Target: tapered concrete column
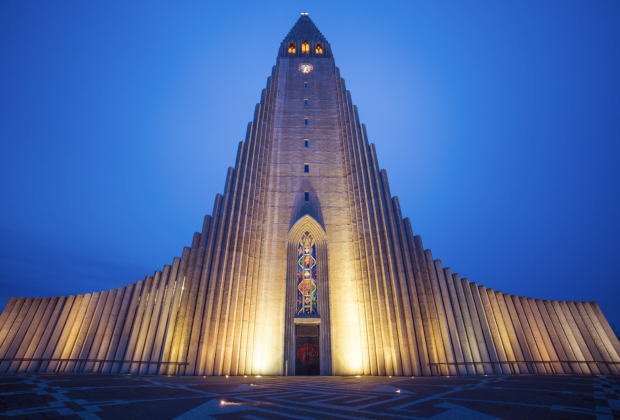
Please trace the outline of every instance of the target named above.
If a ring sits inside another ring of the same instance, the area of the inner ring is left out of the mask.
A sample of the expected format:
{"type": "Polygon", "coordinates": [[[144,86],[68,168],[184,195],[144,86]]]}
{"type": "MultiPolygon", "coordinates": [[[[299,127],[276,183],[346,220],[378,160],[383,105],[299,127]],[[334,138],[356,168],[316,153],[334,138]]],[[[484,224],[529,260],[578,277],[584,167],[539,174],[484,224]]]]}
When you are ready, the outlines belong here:
{"type": "MultiPolygon", "coordinates": [[[[523,361],[522,355],[519,359],[516,358],[508,332],[504,322],[503,316],[493,289],[487,289],[486,292],[487,298],[497,326],[497,330],[501,341],[508,361],[514,361],[516,360],[523,361]]],[[[511,363],[512,371],[515,374],[519,374],[522,372],[519,365],[523,363],[511,363]]],[[[524,365],[526,369],[528,368],[524,365]]]]}
{"type": "MultiPolygon", "coordinates": [[[[96,313],[88,335],[92,337],[90,348],[89,350],[86,346],[82,354],[85,356],[82,358],[96,359],[99,352],[102,341],[113,306],[116,299],[117,291],[116,289],[112,289],[107,293],[107,297],[102,294],[102,296],[98,305],[98,309],[101,309],[100,315],[96,313]]],[[[93,369],[94,362],[86,362],[81,364],[83,367],[82,372],[91,372],[93,369]]]]}
{"type": "MultiPolygon", "coordinates": [[[[69,313],[66,319],[66,323],[62,323],[59,321],[48,346],[44,354],[43,358],[62,358],[62,356],[74,324],[82,305],[85,296],[81,295],[77,295],[74,300],[69,313]],[[58,336],[58,342],[54,343],[52,339],[58,336]]],[[[50,362],[43,362],[39,372],[47,371],[48,372],[52,372],[57,371],[60,364],[61,363],[52,361],[50,362]]],[[[64,310],[61,316],[66,315],[64,310]]],[[[90,294],[86,297],[90,300],[90,294]]],[[[70,349],[66,352],[69,353],[70,349]]],[[[69,304],[69,298],[67,302],[69,304]]],[[[85,313],[86,308],[84,308],[85,313]]]]}
{"type": "MultiPolygon", "coordinates": [[[[183,292],[183,288],[186,271],[189,260],[190,251],[190,247],[184,247],[182,256],[179,268],[177,273],[174,292],[165,339],[161,361],[166,362],[171,361],[170,358],[173,340],[173,336],[176,326],[176,322],[178,315],[178,310],[183,292]]],[[[162,375],[171,374],[176,372],[176,367],[165,365],[161,365],[159,369],[159,374],[162,375]]]]}
{"type": "MultiPolygon", "coordinates": [[[[480,316],[481,323],[485,332],[485,336],[487,343],[493,343],[493,352],[490,351],[491,356],[495,352],[495,357],[502,362],[506,362],[508,361],[502,340],[490,300],[489,300],[486,288],[483,286],[476,286],[475,282],[471,284],[472,293],[480,314],[480,308],[481,308],[487,323],[482,322],[482,316],[480,316]]],[[[499,374],[500,370],[505,374],[511,374],[512,372],[508,363],[502,363],[497,371],[499,374]]]]}
{"type": "MultiPolygon", "coordinates": [[[[50,301],[50,298],[42,298],[40,303],[32,319],[22,325],[22,330],[26,330],[17,350],[12,357],[19,358],[31,357],[26,355],[27,351],[34,339],[50,301]]],[[[24,370],[28,363],[26,362],[11,362],[6,372],[17,372],[22,366],[24,370]]],[[[30,354],[34,351],[34,347],[36,347],[37,343],[33,343],[33,348],[30,354]]],[[[46,322],[43,323],[45,326],[46,322]]]]}
{"type": "MultiPolygon", "coordinates": [[[[86,328],[86,333],[82,342],[82,347],[79,353],[79,359],[87,359],[93,342],[94,342],[101,318],[101,317],[108,302],[108,297],[110,293],[107,291],[101,291],[98,301],[88,326],[84,325],[82,326],[86,328]]],[[[76,364],[74,371],[77,373],[82,372],[86,362],[81,361],[76,364]]]]}
{"type": "MultiPolygon", "coordinates": [[[[126,344],[126,339],[129,334],[131,322],[126,333],[125,339],[123,342],[123,335],[128,322],[127,319],[129,317],[133,318],[135,307],[140,294],[140,290],[136,293],[137,284],[129,283],[126,288],[125,292],[119,313],[112,335],[111,341],[105,357],[106,360],[112,360],[116,359],[120,360],[117,355],[122,342],[123,352],[126,344]],[[135,304],[132,308],[132,303],[136,303],[135,304]]],[[[114,373],[118,371],[119,364],[114,365],[110,362],[105,362],[101,371],[104,373],[109,373],[113,371],[113,366],[116,366],[114,373]]],[[[140,285],[143,283],[140,280],[140,285]]]]}
{"type": "MultiPolygon", "coordinates": [[[[85,358],[86,354],[81,357],[82,351],[87,340],[87,337],[100,300],[103,294],[105,293],[105,298],[107,298],[107,292],[98,292],[94,292],[91,297],[88,305],[81,320],[79,328],[73,328],[72,335],[75,331],[75,339],[73,342],[72,348],[67,357],[71,359],[85,358]]],[[[63,371],[69,373],[74,371],[78,363],[73,361],[71,362],[67,362],[63,371]]]]}
{"type": "MultiPolygon", "coordinates": [[[[145,286],[143,280],[138,280],[135,285],[129,305],[123,326],[114,358],[114,360],[124,360],[125,355],[131,332],[134,325],[135,316],[139,305],[143,289],[145,286]]],[[[110,373],[119,373],[123,364],[115,362],[110,369],[110,373]]],[[[104,371],[106,371],[106,367],[104,365],[104,371]]]]}
{"type": "MultiPolygon", "coordinates": [[[[567,320],[574,337],[583,355],[583,360],[591,361],[595,360],[589,348],[571,311],[566,302],[563,301],[558,303],[567,320]]],[[[602,374],[596,363],[587,363],[587,365],[592,375],[597,375],[602,374]]]]}
{"type": "MultiPolygon", "coordinates": [[[[566,302],[581,334],[592,356],[592,360],[599,362],[605,362],[605,360],[601,354],[598,347],[595,342],[579,310],[574,302],[566,302]]],[[[609,366],[605,363],[597,363],[596,365],[602,374],[606,375],[610,374],[609,366]]]]}
{"type": "MultiPolygon", "coordinates": [[[[605,348],[608,353],[611,360],[615,362],[620,362],[620,358],[617,353],[611,341],[591,305],[589,302],[583,302],[582,304],[603,344],[605,348]]],[[[618,365],[615,365],[616,369],[618,368],[618,365]]],[[[611,337],[616,338],[615,335],[611,337]]]]}
{"type": "MultiPolygon", "coordinates": [[[[163,310],[163,303],[166,298],[165,294],[167,289],[167,285],[169,277],[170,266],[166,264],[162,273],[158,274],[160,278],[157,294],[152,312],[142,355],[141,360],[146,361],[154,361],[153,356],[153,349],[155,345],[155,340],[159,323],[163,310]]],[[[151,366],[156,367],[156,365],[151,365],[147,363],[142,363],[139,371],[140,375],[147,374],[151,366]]]]}
{"type": "MultiPolygon", "coordinates": [[[[5,342],[2,347],[4,348],[8,347],[4,352],[3,358],[14,358],[20,347],[22,341],[26,335],[34,317],[41,303],[42,299],[40,298],[34,298],[29,308],[29,309],[23,318],[18,317],[10,331],[15,331],[15,334],[9,333],[5,342]],[[8,342],[8,338],[12,336],[10,346],[5,346],[8,342]]],[[[6,372],[9,367],[12,363],[5,360],[0,366],[0,372],[6,372]]],[[[19,364],[15,363],[15,370],[19,364]]]]}
{"type": "MultiPolygon", "coordinates": [[[[45,351],[48,345],[55,346],[58,335],[54,337],[54,334],[58,328],[56,321],[64,323],[69,312],[74,298],[76,298],[73,296],[57,298],[53,311],[49,316],[46,313],[43,318],[48,320],[46,325],[42,330],[40,338],[36,348],[32,355],[27,357],[36,358],[44,358],[45,351]]],[[[39,366],[42,366],[42,362],[38,361],[34,361],[21,366],[19,371],[35,372],[39,366]]]]}
{"type": "MultiPolygon", "coordinates": [[[[149,327],[151,324],[151,319],[157,298],[159,285],[161,278],[161,272],[156,272],[151,282],[150,290],[147,298],[148,302],[146,303],[142,321],[139,328],[139,332],[137,336],[133,355],[130,359],[135,360],[140,360],[149,361],[150,355],[145,358],[143,353],[146,345],[146,339],[149,327]]],[[[138,373],[141,365],[140,363],[132,363],[128,371],[132,374],[138,373]]]]}
{"type": "Polygon", "coordinates": [[[620,355],[620,341],[613,330],[611,329],[610,325],[601,310],[597,302],[591,302],[590,304],[606,333],[617,354],[620,355]]]}
{"type": "Polygon", "coordinates": [[[604,361],[608,362],[607,367],[611,370],[612,374],[616,375],[620,375],[620,373],[617,368],[612,362],[614,362],[607,349],[603,340],[599,335],[589,315],[581,302],[574,302],[585,324],[587,329],[604,361]]]}
{"type": "MultiPolygon", "coordinates": [[[[509,309],[513,308],[518,317],[519,323],[515,322],[515,329],[518,324],[521,328],[526,341],[526,346],[522,345],[522,349],[528,348],[534,362],[542,362],[543,360],[533,333],[530,327],[530,321],[525,313],[519,297],[515,295],[511,296],[505,293],[504,297],[509,309]]],[[[540,363],[536,363],[534,366],[539,374],[552,374],[553,372],[551,366],[540,363]]],[[[533,318],[531,322],[535,322],[533,318]]]]}
{"type": "Polygon", "coordinates": [[[486,373],[487,371],[481,363],[483,361],[481,355],[475,331],[473,325],[467,299],[465,295],[463,284],[458,273],[457,274],[453,274],[452,279],[456,290],[465,328],[468,341],[477,374],[482,375],[486,373]]]}
{"type": "MultiPolygon", "coordinates": [[[[563,330],[572,352],[576,361],[581,361],[586,360],[578,343],[574,335],[573,329],[571,328],[570,324],[565,315],[565,314],[558,301],[552,301],[550,303],[554,310],[559,324],[563,330]]],[[[586,363],[578,363],[579,371],[584,374],[590,374],[590,369],[586,363]]],[[[576,372],[578,370],[573,367],[576,372]]]]}
{"type": "MultiPolygon", "coordinates": [[[[551,341],[546,333],[546,329],[533,299],[529,299],[524,297],[520,297],[520,302],[529,322],[530,327],[543,361],[547,361],[558,360],[552,345],[551,341]]],[[[553,373],[558,374],[564,373],[562,366],[558,363],[550,363],[545,366],[551,366],[553,373]]]]}
{"type": "MultiPolygon", "coordinates": [[[[17,358],[32,358],[38,345],[51,318],[59,298],[53,297],[55,298],[47,298],[43,299],[36,314],[31,324],[31,326],[18,351],[15,356],[17,358]]],[[[28,362],[21,362],[16,369],[12,370],[13,364],[9,369],[9,371],[25,372],[30,363],[28,362]]],[[[50,326],[50,332],[54,328],[50,326]]]]}
{"type": "MultiPolygon", "coordinates": [[[[482,338],[486,347],[489,359],[492,362],[497,362],[499,361],[498,357],[489,326],[489,322],[484,310],[477,284],[474,282],[467,284],[464,282],[468,279],[463,279],[464,285],[464,289],[468,285],[474,305],[473,306],[478,315],[477,320],[479,323],[482,338]]],[[[502,374],[502,366],[498,363],[496,363],[490,366],[495,374],[502,374]]],[[[478,330],[475,328],[476,332],[478,336],[478,330]]],[[[474,314],[472,314],[472,318],[474,318],[474,314]]],[[[476,324],[474,319],[474,321],[474,327],[476,324]]],[[[479,341],[479,347],[481,344],[479,341]]]]}
{"type": "MultiPolygon", "coordinates": [[[[0,347],[0,358],[5,358],[11,347],[15,338],[19,331],[24,320],[27,316],[30,308],[35,300],[31,298],[27,298],[24,302],[14,320],[7,333],[3,343],[0,347]]],[[[9,362],[3,362],[5,363],[7,367],[9,362]]],[[[40,300],[40,298],[37,302],[37,307],[40,300]]],[[[6,367],[3,368],[6,370],[6,367]]]]}
{"type": "MultiPolygon", "coordinates": [[[[113,336],[114,330],[124,301],[127,288],[124,286],[120,286],[116,294],[110,314],[107,321],[107,325],[106,325],[99,349],[95,357],[97,359],[106,359],[113,336]]],[[[92,371],[98,373],[103,364],[100,362],[95,362],[92,368],[92,371]]]]}
{"type": "MultiPolygon", "coordinates": [[[[461,364],[465,362],[457,328],[448,288],[445,278],[443,269],[440,260],[435,260],[434,262],[439,286],[441,290],[441,295],[449,329],[450,339],[456,362],[461,364]]],[[[457,365],[456,368],[460,376],[461,375],[468,375],[467,368],[465,365],[457,365]]]]}
{"type": "Polygon", "coordinates": [[[447,364],[448,375],[457,375],[457,367],[453,364],[456,362],[452,346],[445,308],[444,308],[442,300],[441,293],[433,260],[431,250],[424,250],[429,275],[429,279],[431,284],[434,301],[437,314],[438,322],[440,329],[447,364]]]}
{"type": "MultiPolygon", "coordinates": [[[[135,360],[135,351],[143,322],[145,312],[151,296],[151,290],[153,283],[153,276],[146,276],[135,314],[135,318],[133,322],[133,326],[127,342],[127,346],[124,355],[124,360],[135,360]]],[[[120,373],[129,373],[130,368],[135,363],[123,363],[120,369],[120,373]]]]}
{"type": "Polygon", "coordinates": [[[4,324],[0,330],[0,346],[4,345],[4,342],[15,320],[20,312],[22,307],[26,300],[26,299],[22,298],[18,298],[12,308],[4,323],[4,324]]]}
{"type": "MultiPolygon", "coordinates": [[[[10,315],[11,312],[17,300],[17,298],[10,298],[0,315],[0,329],[1,331],[4,325],[4,324],[10,315]]],[[[1,346],[2,342],[0,342],[1,346]]]]}
{"type": "MultiPolygon", "coordinates": [[[[542,309],[541,305],[544,305],[544,308],[552,325],[546,327],[550,330],[553,327],[554,333],[559,341],[559,345],[563,351],[563,356],[558,350],[558,355],[564,358],[561,360],[567,360],[576,361],[573,351],[560,323],[560,321],[550,301],[546,300],[544,302],[537,300],[537,304],[538,304],[546,324],[547,322],[547,318],[545,318],[545,314],[542,309]]],[[[578,374],[582,374],[581,366],[577,363],[570,363],[570,371],[565,367],[565,371],[571,372],[578,374]]],[[[554,342],[554,346],[558,346],[555,340],[554,342]]],[[[553,335],[551,340],[554,340],[553,335]]]]}
{"type": "MultiPolygon", "coordinates": [[[[468,375],[475,375],[477,371],[476,367],[473,363],[474,359],[473,358],[471,349],[469,344],[468,337],[462,312],[454,280],[450,268],[444,268],[444,274],[452,305],[460,345],[458,347],[462,350],[464,361],[468,363],[465,367],[466,367],[468,375]]],[[[480,366],[481,372],[483,368],[480,366]]]]}
{"type": "Polygon", "coordinates": [[[461,281],[464,296],[466,300],[471,322],[480,356],[483,362],[487,362],[483,366],[485,374],[494,374],[494,368],[490,362],[496,362],[497,361],[495,353],[494,356],[495,360],[491,360],[480,321],[478,312],[473,298],[472,291],[468,279],[464,277],[461,281]]]}
{"type": "MultiPolygon", "coordinates": [[[[503,294],[500,292],[496,292],[495,295],[502,314],[503,319],[508,332],[515,355],[519,360],[531,362],[533,358],[528,346],[522,326],[512,300],[509,294],[503,294]]],[[[536,367],[531,363],[518,365],[522,373],[537,373],[536,367]]]]}
{"type": "MultiPolygon", "coordinates": [[[[162,350],[164,342],[164,337],[169,320],[169,316],[171,309],[171,303],[175,292],[176,280],[181,258],[175,257],[173,261],[173,266],[165,265],[163,277],[164,276],[169,278],[168,285],[166,289],[165,296],[157,329],[153,350],[151,354],[151,362],[156,362],[161,361],[162,350]]],[[[160,365],[155,364],[151,364],[148,370],[148,374],[157,374],[160,370],[160,365]]]]}

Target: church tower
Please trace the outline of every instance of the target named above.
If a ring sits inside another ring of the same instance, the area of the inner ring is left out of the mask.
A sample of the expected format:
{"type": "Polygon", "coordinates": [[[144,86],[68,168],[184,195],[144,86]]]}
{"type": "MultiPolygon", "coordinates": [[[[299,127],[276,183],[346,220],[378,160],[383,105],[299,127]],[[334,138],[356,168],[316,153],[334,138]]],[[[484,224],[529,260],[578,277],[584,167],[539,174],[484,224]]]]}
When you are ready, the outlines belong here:
{"type": "Polygon", "coordinates": [[[335,62],[330,45],[305,12],[281,43],[276,61],[247,130],[245,140],[239,143],[235,164],[228,169],[223,192],[215,197],[213,210],[183,252],[160,271],[117,289],[76,296],[45,298],[11,298],[0,317],[0,372],[79,372],[166,375],[370,375],[419,376],[511,374],[620,374],[620,344],[596,302],[560,302],[515,296],[478,285],[442,266],[414,233],[410,220],[402,216],[398,198],[391,194],[386,170],[380,169],[377,156],[335,62]]]}

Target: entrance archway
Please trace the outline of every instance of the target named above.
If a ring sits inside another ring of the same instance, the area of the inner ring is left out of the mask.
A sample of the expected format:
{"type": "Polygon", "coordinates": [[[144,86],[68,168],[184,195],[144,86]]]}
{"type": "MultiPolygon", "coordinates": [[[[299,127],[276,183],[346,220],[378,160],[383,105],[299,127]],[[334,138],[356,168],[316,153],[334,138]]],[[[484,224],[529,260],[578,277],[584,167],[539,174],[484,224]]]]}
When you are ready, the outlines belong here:
{"type": "Polygon", "coordinates": [[[328,259],[328,249],[325,231],[315,219],[308,215],[304,215],[290,229],[287,242],[286,275],[286,286],[284,362],[283,371],[285,375],[298,375],[309,374],[332,375],[332,365],[330,334],[328,259]]]}

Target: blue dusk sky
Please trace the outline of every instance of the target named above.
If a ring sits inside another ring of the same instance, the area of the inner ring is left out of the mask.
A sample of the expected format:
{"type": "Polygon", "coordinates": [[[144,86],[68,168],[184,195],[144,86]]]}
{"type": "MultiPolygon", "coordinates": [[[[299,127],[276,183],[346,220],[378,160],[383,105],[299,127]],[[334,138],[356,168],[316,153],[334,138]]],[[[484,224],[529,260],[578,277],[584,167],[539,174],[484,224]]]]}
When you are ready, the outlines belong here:
{"type": "Polygon", "coordinates": [[[620,327],[618,264],[620,260],[620,3],[616,1],[462,1],[392,2],[348,1],[216,2],[198,1],[0,1],[0,137],[2,145],[0,227],[0,307],[12,296],[39,297],[86,293],[118,287],[153,274],[181,253],[212,209],[215,195],[223,190],[227,167],[234,164],[238,141],[242,141],[283,39],[304,10],[331,43],[336,62],[378,152],[380,166],[388,171],[391,189],[426,247],[452,271],[495,290],[534,298],[598,302],[611,323],[620,327]]]}

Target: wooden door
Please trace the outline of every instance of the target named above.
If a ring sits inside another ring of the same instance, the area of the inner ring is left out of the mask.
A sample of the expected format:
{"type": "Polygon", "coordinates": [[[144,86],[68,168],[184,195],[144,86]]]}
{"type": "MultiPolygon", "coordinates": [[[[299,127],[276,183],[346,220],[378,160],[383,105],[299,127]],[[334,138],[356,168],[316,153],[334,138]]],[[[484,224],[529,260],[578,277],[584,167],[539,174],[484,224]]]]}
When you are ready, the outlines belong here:
{"type": "Polygon", "coordinates": [[[320,364],[319,325],[296,325],[296,354],[295,375],[320,375],[320,364]]]}

